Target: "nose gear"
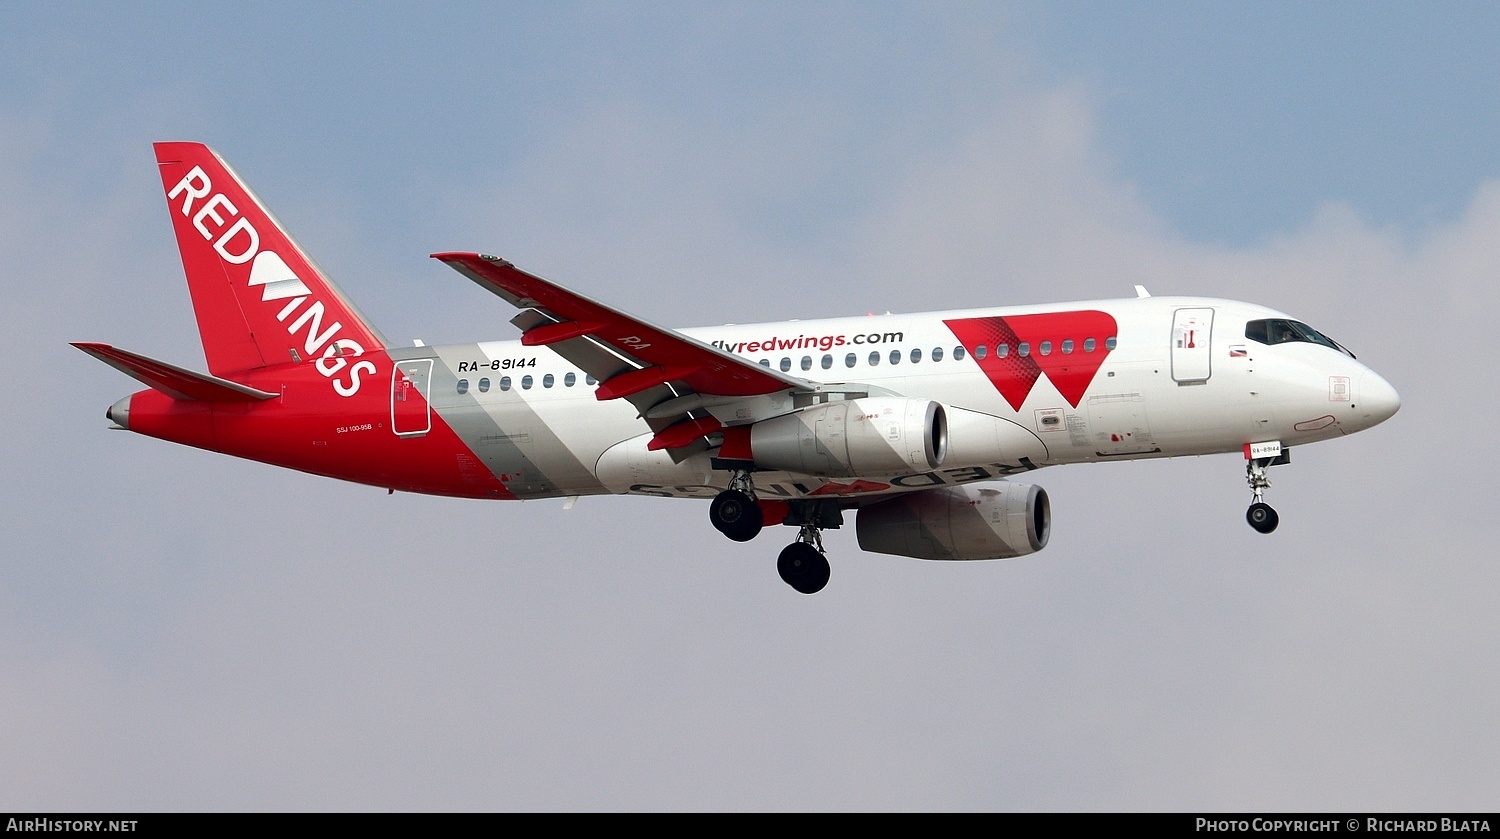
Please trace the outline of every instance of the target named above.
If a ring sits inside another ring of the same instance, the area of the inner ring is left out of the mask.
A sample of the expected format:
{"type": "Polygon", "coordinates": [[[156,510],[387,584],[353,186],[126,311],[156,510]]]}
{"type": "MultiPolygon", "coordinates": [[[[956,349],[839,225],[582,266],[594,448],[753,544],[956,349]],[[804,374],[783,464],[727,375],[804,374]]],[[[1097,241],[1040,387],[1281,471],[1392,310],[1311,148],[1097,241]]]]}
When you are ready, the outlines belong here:
{"type": "Polygon", "coordinates": [[[1260,533],[1268,534],[1274,531],[1279,523],[1279,516],[1273,508],[1262,500],[1264,492],[1271,484],[1266,475],[1267,468],[1279,458],[1259,458],[1250,460],[1247,464],[1247,481],[1253,493],[1253,501],[1247,511],[1246,518],[1251,527],[1260,533]]]}

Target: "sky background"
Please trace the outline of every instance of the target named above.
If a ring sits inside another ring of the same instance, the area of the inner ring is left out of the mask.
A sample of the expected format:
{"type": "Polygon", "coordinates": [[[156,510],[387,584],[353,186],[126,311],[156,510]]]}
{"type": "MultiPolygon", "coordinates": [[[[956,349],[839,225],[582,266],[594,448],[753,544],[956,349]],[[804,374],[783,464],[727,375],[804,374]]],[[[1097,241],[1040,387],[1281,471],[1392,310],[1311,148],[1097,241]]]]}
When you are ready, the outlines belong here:
{"type": "Polygon", "coordinates": [[[1500,282],[1500,5],[1476,3],[1029,3],[7,4],[0,14],[0,335],[11,376],[0,411],[0,810],[1489,810],[1500,804],[1500,630],[1493,349],[1500,282]],[[96,339],[201,370],[202,356],[149,143],[206,141],[229,161],[392,341],[456,342],[514,337],[510,309],[426,254],[479,249],[659,323],[691,325],[1131,296],[1131,288],[1252,300],[1295,314],[1349,347],[1402,392],[1402,412],[1374,431],[1306,448],[1271,474],[1281,528],[1268,538],[1246,527],[1243,461],[1237,456],[1052,468],[1034,477],[1053,496],[1054,536],[1043,553],[1007,562],[937,563],[860,553],[851,528],[826,533],[834,578],[817,597],[796,596],[773,571],[787,528],[734,544],[708,526],[706,504],[630,498],[501,503],[420,497],[349,485],[107,430],[104,409],[137,385],[65,343],[96,339]]]}

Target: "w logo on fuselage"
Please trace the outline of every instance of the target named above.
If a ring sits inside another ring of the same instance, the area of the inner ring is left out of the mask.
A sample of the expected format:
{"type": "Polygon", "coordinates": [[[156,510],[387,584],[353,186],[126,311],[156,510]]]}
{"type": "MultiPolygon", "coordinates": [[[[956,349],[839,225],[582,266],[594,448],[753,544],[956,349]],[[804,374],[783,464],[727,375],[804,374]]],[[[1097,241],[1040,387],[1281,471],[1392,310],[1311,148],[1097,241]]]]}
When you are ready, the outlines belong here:
{"type": "Polygon", "coordinates": [[[1045,375],[1069,404],[1076,408],[1113,345],[1118,325],[1110,314],[1096,310],[946,320],[946,324],[965,349],[1014,410],[1019,410],[1041,376],[1045,375]]]}

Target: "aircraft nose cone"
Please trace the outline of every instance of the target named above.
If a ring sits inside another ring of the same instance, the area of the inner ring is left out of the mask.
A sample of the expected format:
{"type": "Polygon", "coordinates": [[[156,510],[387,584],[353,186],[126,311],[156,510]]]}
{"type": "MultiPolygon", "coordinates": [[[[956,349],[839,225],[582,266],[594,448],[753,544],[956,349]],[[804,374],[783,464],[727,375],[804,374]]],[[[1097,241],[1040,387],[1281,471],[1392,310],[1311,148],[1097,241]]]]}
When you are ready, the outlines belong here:
{"type": "Polygon", "coordinates": [[[1368,419],[1371,426],[1381,423],[1395,414],[1400,408],[1400,397],[1394,388],[1380,376],[1372,371],[1367,371],[1360,377],[1357,394],[1360,412],[1368,419]]]}

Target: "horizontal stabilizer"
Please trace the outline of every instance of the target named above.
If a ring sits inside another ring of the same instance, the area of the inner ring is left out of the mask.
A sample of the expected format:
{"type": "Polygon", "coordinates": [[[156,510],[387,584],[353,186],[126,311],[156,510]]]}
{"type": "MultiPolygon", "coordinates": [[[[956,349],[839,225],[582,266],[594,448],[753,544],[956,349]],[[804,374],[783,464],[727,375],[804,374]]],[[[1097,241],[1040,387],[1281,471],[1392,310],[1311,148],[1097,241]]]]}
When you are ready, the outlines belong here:
{"type": "Polygon", "coordinates": [[[75,342],[72,345],[173,399],[210,402],[250,402],[276,398],[279,394],[267,392],[206,374],[194,372],[160,361],[119,349],[103,343],[75,342]]]}

